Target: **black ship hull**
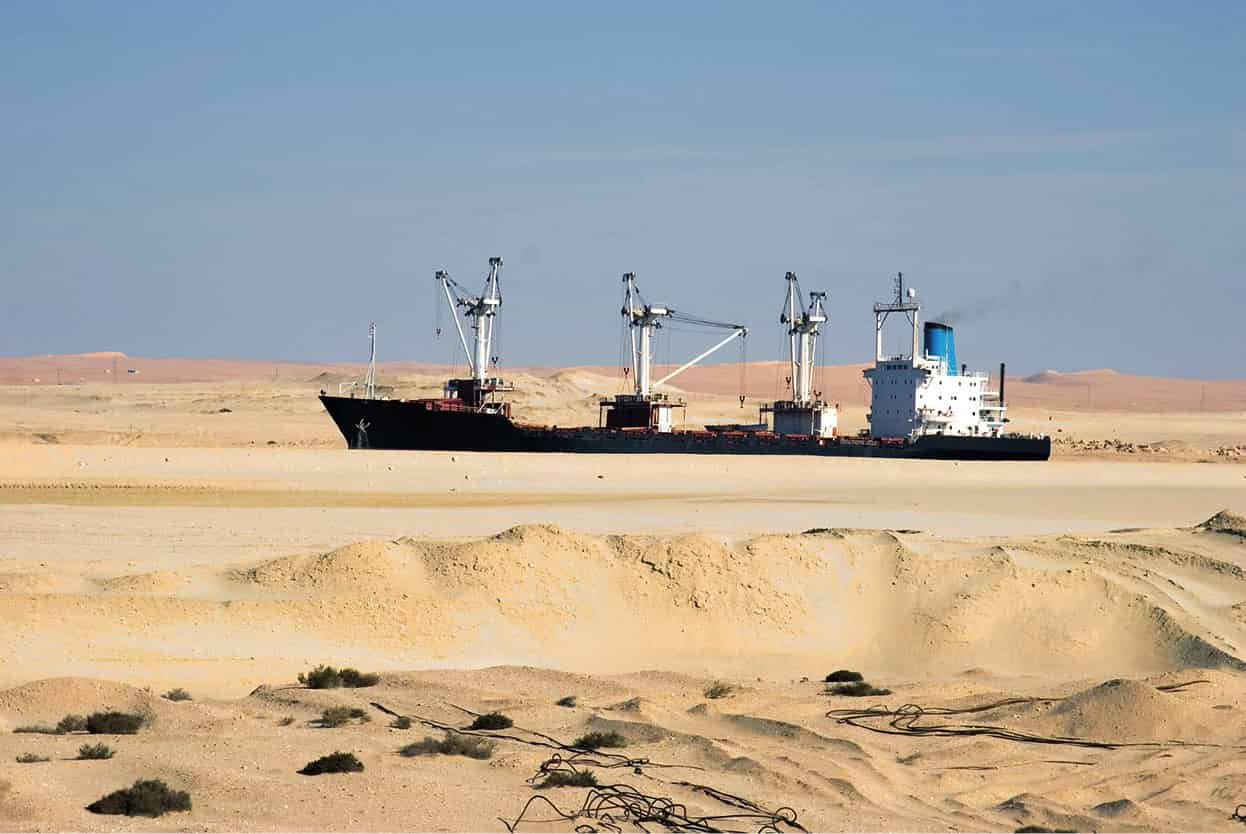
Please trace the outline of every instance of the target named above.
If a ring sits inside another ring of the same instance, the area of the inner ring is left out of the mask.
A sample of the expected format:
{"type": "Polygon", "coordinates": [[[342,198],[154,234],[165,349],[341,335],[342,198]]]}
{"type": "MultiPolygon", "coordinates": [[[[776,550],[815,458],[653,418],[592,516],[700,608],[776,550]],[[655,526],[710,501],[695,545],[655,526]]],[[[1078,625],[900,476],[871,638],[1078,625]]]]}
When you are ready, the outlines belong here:
{"type": "Polygon", "coordinates": [[[838,457],[903,458],[966,460],[1048,460],[1051,446],[1049,438],[1016,436],[986,437],[928,435],[911,442],[844,438],[826,439],[752,431],[730,432],[689,431],[659,432],[650,430],[622,429],[537,427],[518,424],[502,414],[444,407],[437,400],[383,400],[323,395],[319,398],[352,449],[659,454],[796,454],[838,457]]]}

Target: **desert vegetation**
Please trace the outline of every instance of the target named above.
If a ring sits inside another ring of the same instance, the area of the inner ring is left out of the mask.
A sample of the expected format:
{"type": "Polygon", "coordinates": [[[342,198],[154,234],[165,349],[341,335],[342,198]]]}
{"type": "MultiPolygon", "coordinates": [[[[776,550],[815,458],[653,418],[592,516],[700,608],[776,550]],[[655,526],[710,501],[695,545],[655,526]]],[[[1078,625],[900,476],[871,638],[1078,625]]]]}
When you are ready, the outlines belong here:
{"type": "Polygon", "coordinates": [[[602,748],[618,748],[626,746],[626,740],[619,732],[609,731],[607,732],[589,732],[576,739],[571,746],[582,749],[595,750],[602,748]]]}
{"type": "Polygon", "coordinates": [[[491,712],[476,716],[471,724],[465,729],[472,730],[500,730],[509,728],[513,726],[513,721],[507,716],[499,712],[491,712]]]}
{"type": "Polygon", "coordinates": [[[327,665],[320,665],[305,673],[299,673],[298,682],[312,689],[355,688],[361,688],[375,686],[379,681],[379,675],[372,673],[362,673],[356,669],[348,667],[340,669],[327,665]]]}
{"type": "Polygon", "coordinates": [[[356,707],[348,707],[340,706],[323,709],[321,716],[318,720],[319,725],[323,727],[332,728],[343,726],[353,721],[365,723],[371,720],[366,710],[356,707]]]}
{"type": "Polygon", "coordinates": [[[463,735],[458,733],[447,732],[442,740],[426,737],[421,741],[408,744],[399,750],[400,756],[413,757],[429,755],[456,755],[481,760],[491,758],[495,748],[495,743],[487,739],[463,735]]]}
{"type": "Polygon", "coordinates": [[[574,771],[557,770],[548,773],[543,781],[536,786],[541,789],[564,787],[598,787],[598,780],[592,770],[574,771]]]}
{"type": "Polygon", "coordinates": [[[109,794],[87,806],[87,810],[95,814],[158,817],[170,812],[191,810],[192,804],[189,793],[172,789],[162,780],[138,780],[129,788],[119,790],[109,794]]]}
{"type": "Polygon", "coordinates": [[[135,734],[150,721],[148,717],[137,713],[128,713],[117,711],[95,712],[86,718],[86,732],[93,734],[117,734],[130,735],[135,734]]]}
{"type": "Polygon", "coordinates": [[[298,773],[305,775],[317,775],[331,773],[344,773],[361,772],[365,769],[363,764],[354,754],[339,751],[312,761],[305,765],[298,773]]]}
{"type": "Polygon", "coordinates": [[[80,760],[103,760],[110,759],[115,755],[115,751],[105,743],[97,743],[95,744],[84,744],[80,746],[77,758],[80,760]]]}

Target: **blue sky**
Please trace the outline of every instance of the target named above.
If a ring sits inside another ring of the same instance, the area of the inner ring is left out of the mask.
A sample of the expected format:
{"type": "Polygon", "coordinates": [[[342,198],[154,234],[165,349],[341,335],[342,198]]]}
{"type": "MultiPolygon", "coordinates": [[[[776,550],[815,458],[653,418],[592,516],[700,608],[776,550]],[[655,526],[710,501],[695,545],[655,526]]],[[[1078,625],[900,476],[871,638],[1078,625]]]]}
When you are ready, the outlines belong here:
{"type": "MultiPolygon", "coordinates": [[[[465,284],[479,285],[491,254],[506,258],[501,354],[504,364],[617,362],[621,272],[635,271],[647,296],[701,316],[750,324],[749,359],[778,356],[784,272],[797,271],[805,288],[830,291],[827,361],[864,361],[872,347],[870,303],[889,294],[891,275],[903,269],[934,315],[958,311],[958,354],[980,368],[1004,359],[1017,370],[1104,368],[1165,375],[1243,377],[1246,240],[1246,5],[1241,2],[1021,4],[643,3],[7,3],[0,5],[0,215],[1,355],[120,349],[132,354],[327,360],[364,358],[368,320],[378,321],[382,358],[445,361],[453,343],[434,340],[433,271],[444,267],[465,284]]],[[[702,343],[673,334],[672,359],[702,343]]]]}

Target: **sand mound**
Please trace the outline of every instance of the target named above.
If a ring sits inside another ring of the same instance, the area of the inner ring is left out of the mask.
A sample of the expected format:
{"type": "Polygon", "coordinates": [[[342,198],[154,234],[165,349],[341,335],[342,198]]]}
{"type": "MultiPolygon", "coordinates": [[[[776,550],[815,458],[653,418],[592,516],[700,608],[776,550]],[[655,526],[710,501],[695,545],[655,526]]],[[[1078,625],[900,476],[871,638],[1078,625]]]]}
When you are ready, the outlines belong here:
{"type": "Polygon", "coordinates": [[[1228,534],[1246,538],[1246,517],[1233,513],[1226,509],[1217,513],[1199,525],[1197,529],[1211,532],[1228,534]]]}
{"type": "Polygon", "coordinates": [[[323,554],[285,557],[265,562],[251,569],[231,572],[230,579],[267,587],[306,590],[329,590],[358,593],[393,590],[418,578],[412,575],[413,566],[409,549],[398,543],[383,541],[362,541],[323,554]]]}
{"type": "Polygon", "coordinates": [[[1068,736],[1108,742],[1146,742],[1175,740],[1198,741],[1216,736],[1209,722],[1215,721],[1209,707],[1200,705],[1196,694],[1161,691],[1149,683],[1137,680],[1113,679],[1078,693],[1049,707],[1042,708],[1038,716],[1022,722],[1026,727],[1051,735],[1068,736]]]}
{"type": "Polygon", "coordinates": [[[97,584],[102,592],[120,594],[165,594],[174,593],[184,588],[190,581],[188,577],[172,571],[157,571],[144,573],[127,575],[98,580],[97,584]]]}
{"type": "Polygon", "coordinates": [[[158,698],[151,693],[131,686],[97,679],[65,677],[39,680],[0,692],[0,717],[11,720],[21,719],[13,723],[29,723],[40,720],[53,723],[68,713],[84,714],[107,708],[131,711],[150,708],[158,698]]]}
{"type": "MultiPolygon", "coordinates": [[[[451,542],[406,538],[395,541],[364,541],[318,555],[284,557],[231,573],[231,579],[278,592],[284,618],[315,615],[315,627],[354,628],[436,652],[493,664],[502,652],[508,660],[548,662],[551,657],[580,668],[636,667],[660,658],[741,658],[742,654],[805,655],[881,674],[985,666],[1000,674],[1058,672],[1105,675],[1148,674],[1186,666],[1242,666],[1196,619],[1165,609],[1166,597],[1148,597],[1131,581],[1117,581],[1095,564],[1156,559],[1210,576],[1235,577],[1232,567],[1186,551],[1120,541],[1060,539],[1031,553],[1019,548],[971,543],[952,549],[915,534],[841,530],[819,535],[767,535],[741,541],[703,534],[656,536],[579,534],[551,525],[521,525],[483,539],[451,542]],[[367,606],[336,606],[339,595],[369,596],[367,606]],[[308,600],[302,608],[292,608],[291,591],[308,600]]],[[[673,684],[699,696],[700,682],[682,681],[673,684]]],[[[258,612],[274,602],[247,601],[247,609],[258,612]]]]}

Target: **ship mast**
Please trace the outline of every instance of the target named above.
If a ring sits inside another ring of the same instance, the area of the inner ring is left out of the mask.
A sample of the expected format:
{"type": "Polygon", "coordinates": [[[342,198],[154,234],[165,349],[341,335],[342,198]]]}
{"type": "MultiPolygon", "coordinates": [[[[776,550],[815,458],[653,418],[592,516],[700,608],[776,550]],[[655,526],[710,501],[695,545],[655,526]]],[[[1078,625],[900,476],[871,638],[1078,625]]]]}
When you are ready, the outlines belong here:
{"type": "Polygon", "coordinates": [[[489,367],[495,320],[502,302],[500,290],[500,273],[503,262],[501,257],[490,257],[489,262],[490,269],[481,295],[471,295],[444,270],[437,271],[434,278],[442,287],[474,380],[483,384],[489,367]],[[458,307],[464,307],[463,316],[472,320],[473,344],[470,348],[458,314],[458,307]]]}
{"type": "MultiPolygon", "coordinates": [[[[890,303],[877,303],[873,305],[876,321],[875,358],[876,363],[884,361],[882,338],[883,326],[889,314],[893,312],[903,313],[912,323],[912,349],[909,358],[915,362],[919,357],[920,329],[919,317],[920,307],[916,300],[916,291],[913,287],[904,288],[903,273],[899,272],[895,280],[895,300],[890,303]]],[[[907,357],[894,357],[900,360],[907,357]]]]}
{"type": "Polygon", "coordinates": [[[370,356],[367,371],[365,378],[365,397],[368,399],[375,399],[376,379],[376,372],[375,368],[376,358],[376,327],[375,322],[371,322],[369,327],[370,349],[370,356]]]}
{"type": "Polygon", "coordinates": [[[813,373],[816,361],[816,347],[820,326],[827,321],[823,303],[826,292],[810,292],[808,307],[803,306],[801,290],[795,273],[787,272],[785,278],[787,282],[787,294],[780,322],[788,325],[793,402],[803,407],[813,403],[813,373]]]}

